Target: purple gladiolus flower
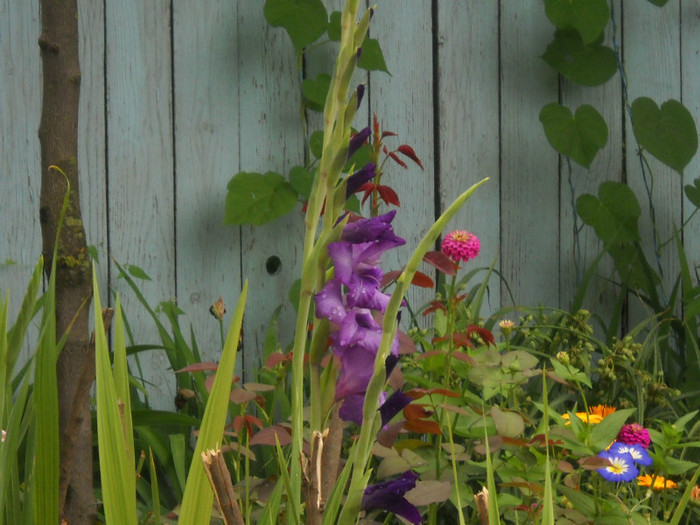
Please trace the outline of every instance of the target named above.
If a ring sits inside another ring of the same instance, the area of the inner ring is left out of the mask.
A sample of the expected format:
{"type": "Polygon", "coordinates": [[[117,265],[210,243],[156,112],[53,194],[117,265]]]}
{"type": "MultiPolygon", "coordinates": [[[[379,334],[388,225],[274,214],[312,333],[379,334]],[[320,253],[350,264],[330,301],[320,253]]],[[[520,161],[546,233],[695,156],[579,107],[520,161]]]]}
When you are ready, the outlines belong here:
{"type": "MultiPolygon", "coordinates": [[[[340,362],[340,370],[336,388],[335,400],[344,402],[339,409],[342,420],[362,423],[364,398],[367,386],[374,370],[374,364],[382,337],[382,328],[372,313],[385,311],[390,297],[379,290],[383,274],[379,266],[381,255],[387,250],[405,243],[403,239],[395,235],[391,226],[395,211],[368,219],[361,219],[346,225],[339,241],[329,244],[328,252],[334,266],[334,276],[315,297],[317,317],[328,319],[335,326],[331,336],[333,352],[340,362]]],[[[387,376],[398,361],[398,337],[392,343],[391,353],[385,362],[387,376]]]]}
{"type": "Polygon", "coordinates": [[[396,391],[382,404],[379,410],[381,415],[382,426],[386,425],[396,414],[412,402],[413,398],[401,391],[396,391]]]}
{"type": "Polygon", "coordinates": [[[346,198],[358,191],[365,183],[373,179],[376,175],[376,167],[372,162],[360,169],[356,171],[347,178],[346,193],[346,198]]]}
{"type": "Polygon", "coordinates": [[[398,478],[373,485],[367,487],[362,499],[361,508],[366,511],[377,510],[383,510],[390,512],[407,520],[413,524],[418,525],[422,523],[421,515],[415,506],[405,499],[404,495],[410,490],[414,488],[418,479],[418,475],[412,471],[407,471],[398,478]]]}
{"type": "Polygon", "coordinates": [[[357,97],[357,108],[359,109],[360,106],[365,92],[365,84],[359,84],[356,89],[357,97]]]}
{"type": "Polygon", "coordinates": [[[348,147],[347,157],[350,158],[355,153],[359,150],[359,149],[365,142],[371,134],[371,130],[369,126],[357,132],[352,138],[351,136],[348,147]]]}

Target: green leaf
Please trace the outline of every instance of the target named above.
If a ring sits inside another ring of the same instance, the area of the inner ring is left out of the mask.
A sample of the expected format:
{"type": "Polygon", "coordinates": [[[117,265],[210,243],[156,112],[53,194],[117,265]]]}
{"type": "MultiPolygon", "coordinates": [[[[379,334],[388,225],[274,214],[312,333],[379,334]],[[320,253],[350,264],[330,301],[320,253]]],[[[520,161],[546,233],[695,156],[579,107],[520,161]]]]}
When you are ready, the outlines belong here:
{"type": "Polygon", "coordinates": [[[141,268],[135,265],[128,265],[128,263],[125,267],[130,274],[134,277],[138,279],[147,280],[151,280],[150,276],[141,268]]]}
{"type": "Polygon", "coordinates": [[[245,280],[222,352],[218,370],[207,402],[193,456],[180,509],[179,523],[188,524],[209,523],[214,496],[208,481],[201,458],[203,452],[210,449],[220,449],[225,426],[236,358],[248,288],[248,282],[245,280]]]}
{"type": "Polygon", "coordinates": [[[339,42],[341,38],[341,25],[342,13],[339,11],[332,11],[329,17],[329,23],[327,28],[327,32],[328,36],[331,41],[339,42]]]}
{"type": "Polygon", "coordinates": [[[543,125],[547,139],[554,149],[563,155],[567,156],[584,167],[589,168],[598,151],[607,144],[608,134],[608,129],[604,119],[596,109],[589,105],[581,105],[573,116],[569,108],[556,103],[551,103],[542,108],[539,118],[543,125]]]}
{"type": "Polygon", "coordinates": [[[516,412],[508,411],[504,412],[499,407],[494,405],[491,409],[491,416],[494,422],[494,424],[499,435],[513,438],[521,435],[524,430],[524,422],[521,416],[516,412]]]}
{"type": "Polygon", "coordinates": [[[370,38],[366,38],[362,44],[360,57],[357,63],[357,67],[370,71],[383,71],[390,74],[385,61],[383,53],[378,40],[370,38]]]}
{"type": "Polygon", "coordinates": [[[663,163],[680,173],[695,155],[698,147],[698,135],[695,123],[692,116],[682,103],[672,99],[663,103],[660,109],[652,99],[645,97],[639,97],[631,105],[633,129],[635,136],[640,145],[663,163]]]}
{"type": "Polygon", "coordinates": [[[618,410],[607,416],[599,423],[593,426],[591,433],[591,443],[593,447],[599,451],[607,449],[617,436],[625,421],[638,409],[634,408],[618,410]]]}
{"type": "Polygon", "coordinates": [[[636,241],[640,239],[637,222],[642,210],[632,190],[625,184],[613,181],[606,181],[599,186],[599,197],[589,194],[581,195],[576,202],[576,207],[579,215],[584,222],[594,228],[599,238],[607,243],[619,243],[636,241]]]}
{"type": "Polygon", "coordinates": [[[297,202],[298,195],[292,186],[278,173],[270,172],[263,174],[252,172],[238,172],[229,182],[227,186],[226,206],[224,224],[245,224],[260,225],[274,220],[291,211],[297,202]]]}
{"type": "Polygon", "coordinates": [[[324,74],[319,74],[313,79],[307,78],[302,83],[302,93],[308,103],[308,107],[316,111],[323,111],[331,80],[330,75],[324,74]]]}
{"type": "Polygon", "coordinates": [[[323,143],[323,138],[324,134],[322,130],[318,130],[313,132],[310,136],[309,141],[309,147],[312,154],[318,159],[320,159],[322,155],[323,143]]]}
{"type": "Polygon", "coordinates": [[[696,178],[693,182],[693,185],[686,185],[684,188],[686,196],[691,203],[698,208],[700,208],[700,178],[696,178]]]}
{"type": "Polygon", "coordinates": [[[296,166],[291,169],[289,175],[289,181],[294,190],[305,200],[309,199],[314,176],[307,169],[302,166],[296,166]]]}
{"type": "Polygon", "coordinates": [[[609,20],[609,8],[607,0],[545,0],[545,7],[546,13],[551,22],[559,28],[564,29],[569,26],[575,28],[581,36],[584,43],[591,43],[599,37],[609,20]]]}
{"type": "Polygon", "coordinates": [[[264,15],[269,24],[274,27],[283,27],[289,35],[297,52],[301,52],[305,46],[317,40],[326,30],[328,23],[328,15],[322,0],[266,0],[264,8],[264,15]]]}
{"type": "Polygon", "coordinates": [[[653,4],[653,5],[661,7],[667,4],[669,0],[646,0],[653,4]]]}
{"type": "Polygon", "coordinates": [[[548,46],[542,57],[549,65],[565,77],[579,84],[586,86],[596,86],[604,83],[612,77],[617,70],[617,61],[614,51],[606,46],[590,44],[586,46],[579,35],[575,30],[557,30],[554,39],[548,46]]]}

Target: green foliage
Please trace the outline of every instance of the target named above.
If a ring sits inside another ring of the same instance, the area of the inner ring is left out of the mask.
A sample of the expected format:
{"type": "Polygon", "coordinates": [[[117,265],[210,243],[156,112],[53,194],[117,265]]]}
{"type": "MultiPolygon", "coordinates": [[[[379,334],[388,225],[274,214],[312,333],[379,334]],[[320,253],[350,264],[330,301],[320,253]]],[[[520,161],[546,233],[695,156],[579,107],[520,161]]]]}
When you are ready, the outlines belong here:
{"type": "Polygon", "coordinates": [[[617,61],[615,53],[611,48],[598,43],[587,44],[582,41],[579,33],[575,29],[556,30],[553,40],[548,46],[542,57],[552,68],[568,79],[585,86],[596,86],[606,82],[617,72],[617,61]]]}
{"type": "Polygon", "coordinates": [[[693,117],[681,102],[674,100],[669,100],[663,103],[659,109],[654,101],[646,97],[639,97],[631,105],[633,129],[640,146],[644,148],[662,162],[680,173],[696,154],[698,146],[698,134],[693,117]]]}
{"type": "Polygon", "coordinates": [[[606,0],[545,0],[545,10],[548,17],[557,28],[562,29],[572,27],[577,30],[585,44],[589,44],[597,40],[607,24],[609,19],[609,8],[606,0]]]}
{"type": "Polygon", "coordinates": [[[297,52],[301,52],[305,46],[317,40],[326,30],[328,23],[328,15],[322,0],[265,0],[264,13],[266,19],[271,26],[280,26],[284,28],[290,37],[297,52]]]}
{"type": "Polygon", "coordinates": [[[297,194],[292,186],[279,174],[272,172],[263,174],[251,172],[239,172],[228,182],[224,224],[245,224],[260,225],[276,219],[291,211],[297,202],[297,194]]]}
{"type": "Polygon", "coordinates": [[[386,73],[389,73],[383,54],[383,53],[378,40],[370,38],[366,38],[362,45],[362,50],[357,65],[357,67],[370,71],[382,71],[386,73]]]}
{"type": "Polygon", "coordinates": [[[573,116],[570,109],[553,102],[541,109],[540,116],[548,141],[556,151],[570,158],[584,167],[589,168],[598,151],[606,145],[608,137],[608,128],[602,116],[591,105],[581,105],[573,116]]]}
{"type": "Polygon", "coordinates": [[[641,214],[641,208],[632,190],[625,184],[611,181],[600,184],[598,197],[588,194],[582,195],[577,199],[576,206],[579,214],[585,223],[593,227],[600,239],[608,243],[626,243],[640,240],[638,221],[641,214]]]}

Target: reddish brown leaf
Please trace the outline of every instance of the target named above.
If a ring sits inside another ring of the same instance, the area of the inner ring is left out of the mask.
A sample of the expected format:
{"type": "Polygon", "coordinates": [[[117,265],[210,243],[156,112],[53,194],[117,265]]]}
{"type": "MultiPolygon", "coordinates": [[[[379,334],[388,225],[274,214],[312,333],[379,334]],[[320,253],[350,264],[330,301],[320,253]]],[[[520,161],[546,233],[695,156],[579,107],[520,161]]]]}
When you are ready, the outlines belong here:
{"type": "Polygon", "coordinates": [[[402,271],[398,270],[393,270],[388,272],[384,273],[380,285],[382,288],[390,284],[396,280],[401,275],[402,271]]]}
{"type": "Polygon", "coordinates": [[[412,280],[411,284],[424,288],[430,288],[434,287],[434,281],[430,277],[425,274],[421,272],[417,271],[414,276],[412,280]]]}
{"type": "Polygon", "coordinates": [[[429,389],[421,388],[414,388],[404,393],[415,400],[430,394],[439,394],[443,395],[447,397],[452,397],[457,398],[462,396],[460,394],[447,389],[441,388],[433,388],[429,389]]]}
{"type": "Polygon", "coordinates": [[[403,428],[405,420],[401,420],[396,422],[388,424],[379,431],[377,435],[377,442],[381,445],[387,448],[391,448],[394,444],[400,432],[403,428]]]}
{"type": "Polygon", "coordinates": [[[276,437],[281,446],[291,443],[291,430],[281,424],[277,424],[270,427],[264,428],[255,434],[250,441],[250,445],[266,445],[275,446],[276,443],[275,439],[276,437]]]}
{"type": "Polygon", "coordinates": [[[417,349],[415,344],[411,338],[405,333],[398,329],[398,338],[399,344],[398,353],[401,355],[410,354],[416,352],[417,349]]]}
{"type": "Polygon", "coordinates": [[[243,386],[246,390],[256,392],[266,392],[274,390],[277,388],[273,385],[257,383],[245,383],[243,386]]]}
{"type": "Polygon", "coordinates": [[[426,316],[433,312],[437,310],[441,310],[445,313],[447,313],[447,309],[446,309],[445,305],[438,301],[432,301],[430,307],[426,308],[423,312],[423,316],[426,316]]]}
{"type": "Polygon", "coordinates": [[[419,355],[417,359],[424,359],[435,356],[442,356],[446,353],[442,350],[433,350],[431,351],[425,352],[419,355]]]}
{"type": "Polygon", "coordinates": [[[439,425],[435,421],[419,419],[420,420],[407,420],[404,424],[404,428],[410,432],[418,433],[435,434],[442,434],[439,425]]]}
{"type": "Polygon", "coordinates": [[[406,156],[412,160],[422,169],[424,169],[422,162],[420,160],[411,146],[405,145],[400,145],[396,150],[406,156]]]}
{"type": "Polygon", "coordinates": [[[432,250],[434,251],[429,251],[424,255],[423,260],[447,275],[455,275],[458,268],[458,265],[442,252],[432,250]]]}
{"type": "Polygon", "coordinates": [[[193,372],[206,371],[216,371],[218,368],[218,363],[210,362],[202,362],[200,363],[196,363],[185,367],[175,371],[175,373],[193,372]]]}
{"type": "Polygon", "coordinates": [[[381,138],[383,139],[389,136],[398,136],[398,134],[394,132],[390,131],[383,131],[381,134],[381,138]]]}
{"type": "Polygon", "coordinates": [[[400,203],[399,198],[397,194],[393,189],[388,186],[384,185],[377,185],[377,189],[381,198],[387,204],[392,204],[400,208],[400,203]]]}
{"type": "Polygon", "coordinates": [[[608,459],[597,456],[589,456],[591,457],[582,458],[578,460],[579,465],[582,469],[587,470],[596,470],[612,465],[608,459]]]}
{"type": "Polygon", "coordinates": [[[254,392],[247,391],[242,388],[234,388],[231,392],[230,397],[230,401],[237,404],[242,404],[256,399],[257,394],[254,392]]]}
{"type": "Polygon", "coordinates": [[[388,152],[385,147],[384,149],[386,154],[391,158],[398,164],[402,167],[406,169],[408,168],[407,164],[400,159],[394,152],[388,152]]]}
{"type": "Polygon", "coordinates": [[[464,362],[471,365],[475,365],[476,363],[474,359],[472,357],[465,353],[460,351],[456,351],[452,354],[454,358],[464,362]]]}
{"type": "Polygon", "coordinates": [[[283,363],[291,362],[292,357],[292,353],[284,354],[278,352],[274,352],[267,358],[266,363],[266,367],[271,369],[278,365],[278,364],[283,363]]]}
{"type": "Polygon", "coordinates": [[[496,346],[495,340],[493,334],[486,328],[475,325],[470,325],[467,329],[467,336],[470,337],[474,334],[478,334],[479,337],[485,342],[487,346],[491,345],[496,346]]]}

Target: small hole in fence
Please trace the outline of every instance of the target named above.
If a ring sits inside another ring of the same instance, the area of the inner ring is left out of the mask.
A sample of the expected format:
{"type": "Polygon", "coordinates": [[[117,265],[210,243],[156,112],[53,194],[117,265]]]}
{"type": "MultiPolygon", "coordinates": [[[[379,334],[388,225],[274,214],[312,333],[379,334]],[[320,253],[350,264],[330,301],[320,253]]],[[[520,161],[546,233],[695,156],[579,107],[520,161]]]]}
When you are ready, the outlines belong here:
{"type": "Polygon", "coordinates": [[[281,266],[281,261],[279,257],[275,255],[268,257],[265,263],[266,270],[269,275],[274,275],[280,272],[281,266]]]}

